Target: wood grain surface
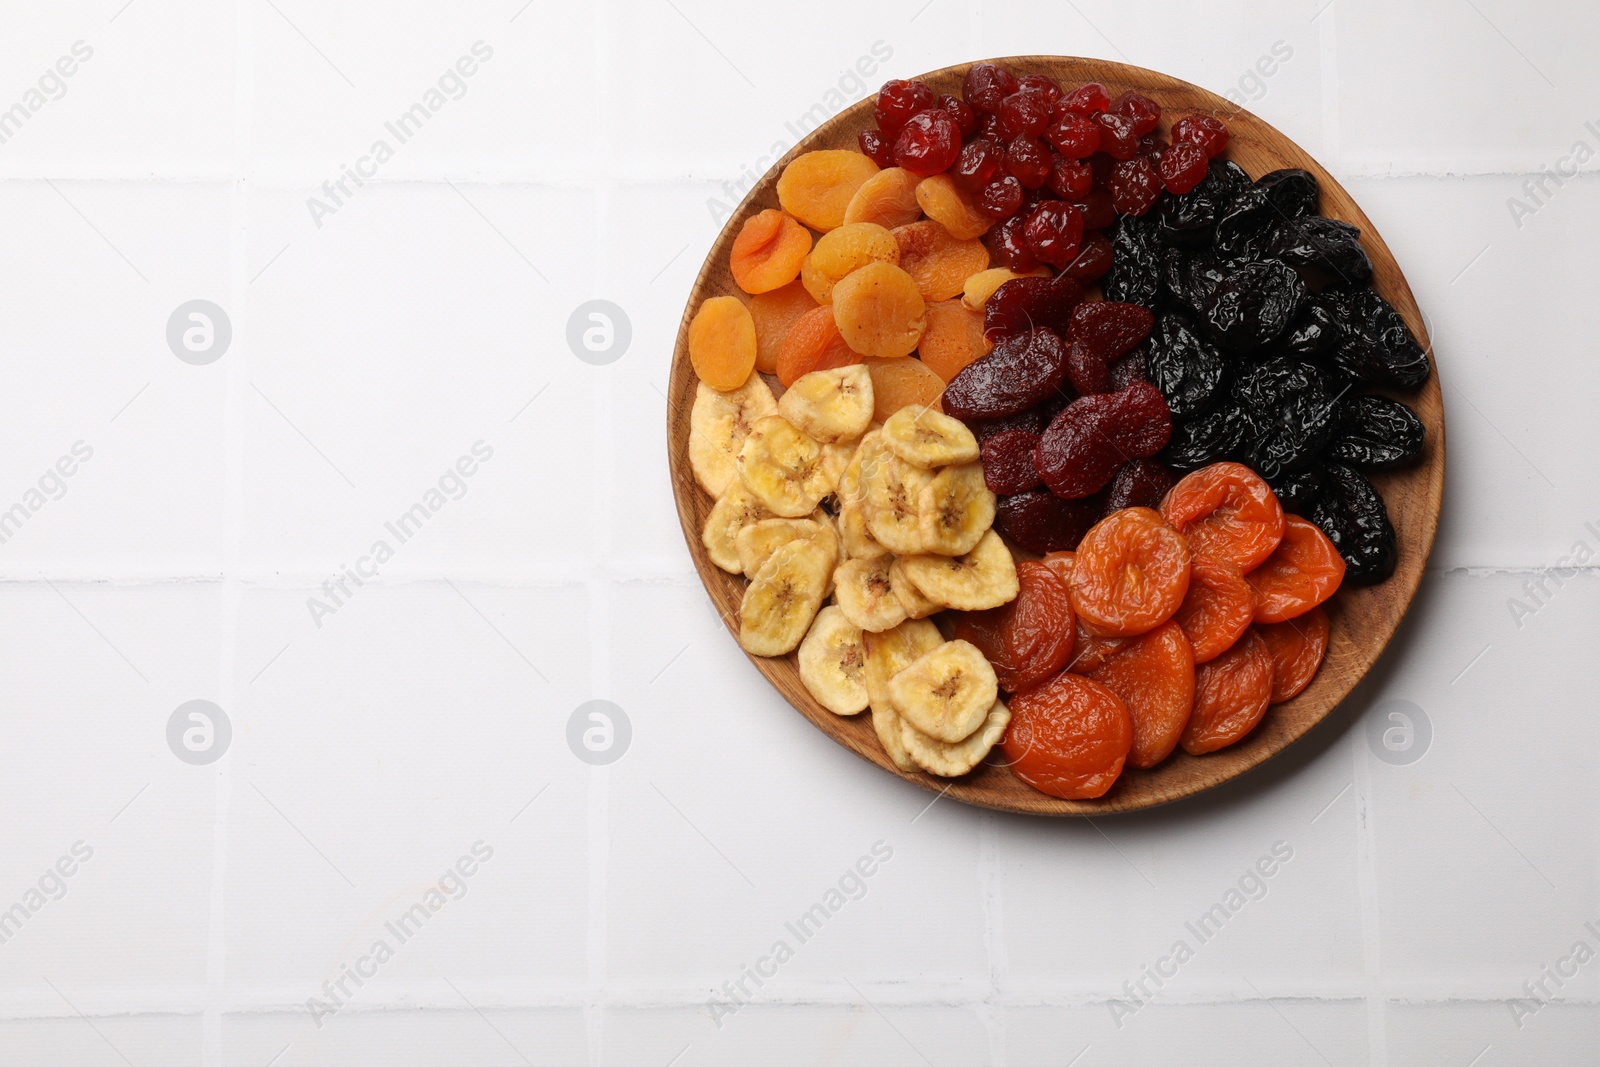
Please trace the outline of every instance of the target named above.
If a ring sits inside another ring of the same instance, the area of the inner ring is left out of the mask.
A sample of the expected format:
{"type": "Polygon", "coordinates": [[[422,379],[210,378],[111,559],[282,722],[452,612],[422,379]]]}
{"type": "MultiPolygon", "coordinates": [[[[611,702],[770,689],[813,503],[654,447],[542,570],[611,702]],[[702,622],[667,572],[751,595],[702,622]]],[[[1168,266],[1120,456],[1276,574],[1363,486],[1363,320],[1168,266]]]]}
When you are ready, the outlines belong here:
{"type": "MultiPolygon", "coordinates": [[[[1092,815],[1146,808],[1193,795],[1239,775],[1273,757],[1303,735],[1338,705],[1383,653],[1415,593],[1434,540],[1443,492],[1445,439],[1437,359],[1429,379],[1415,394],[1392,394],[1414,407],[1427,429],[1425,454],[1417,466],[1373,475],[1398,535],[1398,565],[1392,577],[1377,586],[1341,589],[1326,606],[1332,625],[1328,654],[1314,682],[1295,699],[1270,709],[1259,727],[1238,745],[1196,758],[1179,750],[1156,769],[1127,771],[1104,797],[1091,801],[1064,801],[1033,790],[1009,772],[998,749],[972,773],[955,780],[898,771],[883,751],[866,713],[849,719],[835,716],[812,699],[800,680],[794,656],[751,659],[784,698],[830,737],[887,773],[960,801],[995,809],[1050,815],[1092,815]]],[[[1321,213],[1357,225],[1374,268],[1373,285],[1402,315],[1414,334],[1433,355],[1418,306],[1390,251],[1352,198],[1321,166],[1283,133],[1211,92],[1170,76],[1120,63],[1075,57],[1023,56],[993,60],[1016,72],[1044,71],[1069,88],[1088,81],[1104,82],[1113,97],[1129,88],[1147,94],[1163,107],[1162,132],[1186,113],[1212,114],[1227,122],[1232,136],[1226,155],[1253,177],[1284,167],[1300,167],[1315,175],[1321,186],[1321,213]]],[[[777,163],[752,190],[715,242],[687,300],[670,371],[667,411],[669,469],[683,532],[701,578],[736,639],[744,578],[723,572],[708,560],[699,532],[714,501],[696,483],[688,462],[689,417],[697,383],[687,355],[687,324],[702,300],[715,295],[741,295],[728,270],[730,246],[744,220],[761,209],[778,206],[774,182],[788,160],[803,152],[825,148],[855,148],[857,131],[873,124],[871,94],[822,125],[777,163]]],[[[921,76],[938,92],[958,93],[968,63],[921,76]]]]}

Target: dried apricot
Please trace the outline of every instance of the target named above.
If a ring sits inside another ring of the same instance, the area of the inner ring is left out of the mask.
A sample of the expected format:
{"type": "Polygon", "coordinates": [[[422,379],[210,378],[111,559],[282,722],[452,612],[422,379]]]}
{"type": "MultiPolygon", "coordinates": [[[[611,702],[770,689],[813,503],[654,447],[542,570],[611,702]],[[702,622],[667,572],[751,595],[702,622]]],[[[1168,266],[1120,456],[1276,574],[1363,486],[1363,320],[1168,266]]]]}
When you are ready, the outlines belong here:
{"type": "Polygon", "coordinates": [[[1108,688],[1087,678],[1064,672],[1047,682],[1011,698],[1012,719],[1001,744],[1014,773],[1026,783],[1047,794],[1068,799],[1091,799],[1105,795],[1120,775],[1132,744],[1132,725],[1127,708],[1108,688]]]}
{"type": "Polygon", "coordinates": [[[845,212],[852,198],[863,184],[879,171],[877,164],[859,152],[847,150],[820,150],[801,154],[787,165],[775,185],[782,208],[812,229],[825,232],[843,224],[845,212]]]}
{"type": "Polygon", "coordinates": [[[1273,553],[1245,577],[1256,593],[1255,621],[1266,623],[1279,623],[1300,616],[1328,599],[1338,588],[1344,576],[1346,565],[1338,550],[1318,526],[1298,516],[1288,515],[1286,519],[1282,538],[1273,553]]]}
{"type": "Polygon", "coordinates": [[[989,253],[982,241],[975,239],[963,240],[955,238],[940,222],[925,220],[896,228],[892,231],[901,249],[900,266],[911,275],[925,299],[932,301],[952,299],[961,294],[969,277],[987,268],[989,264],[989,253]]]}
{"type": "Polygon", "coordinates": [[[1137,638],[1108,637],[1095,634],[1086,629],[1080,617],[1075,638],[1075,653],[1067,668],[1072,673],[1087,675],[1100,667],[1125,645],[1137,638]]]}
{"type": "Polygon", "coordinates": [[[1163,760],[1175,749],[1189,719],[1195,696],[1195,664],[1190,642],[1176,622],[1170,621],[1125,643],[1087,675],[1116,694],[1126,707],[1131,719],[1133,739],[1127,763],[1134,768],[1151,768],[1163,760]]]}
{"type": "Polygon", "coordinates": [[[860,362],[860,357],[845,344],[834,321],[832,310],[829,306],[820,306],[799,316],[790,327],[781,346],[775,369],[779,381],[786,387],[805,374],[818,370],[832,369],[860,362]]]}
{"type": "Polygon", "coordinates": [[[1015,599],[1001,607],[960,615],[953,636],[976,645],[993,666],[1001,688],[1014,695],[1061,671],[1072,656],[1075,633],[1075,619],[1066,582],[1051,568],[1040,562],[1021,562],[1015,566],[1020,589],[1015,599]]]}
{"type": "Polygon", "coordinates": [[[1130,636],[1147,632],[1173,616],[1183,601],[1189,585],[1190,551],[1183,538],[1149,508],[1128,508],[1111,514],[1091,528],[1078,545],[1071,582],[1073,606],[1090,630],[1108,636],[1130,636]]]}
{"type": "Polygon", "coordinates": [[[864,361],[874,384],[874,422],[883,422],[903,407],[915,405],[940,409],[939,401],[945,383],[918,359],[869,359],[864,361]]]}
{"type": "Polygon", "coordinates": [[[779,355],[789,329],[800,316],[818,307],[818,303],[797,280],[777,289],[752,297],[749,305],[757,335],[757,353],[755,369],[762,374],[775,374],[779,355]]]}
{"type": "Polygon", "coordinates": [[[891,229],[917,221],[923,214],[915,191],[921,179],[909,171],[896,167],[888,167],[867,179],[856,191],[846,208],[842,223],[871,222],[891,229]]]}
{"type": "Polygon", "coordinates": [[[739,299],[729,296],[710,297],[701,304],[689,326],[688,344],[691,363],[699,379],[711,388],[726,391],[737,389],[747,381],[754,368],[757,346],[755,325],[750,312],[739,299]]]}
{"type": "Polygon", "coordinates": [[[992,220],[977,209],[970,196],[958,187],[950,176],[941,173],[924,178],[915,189],[916,201],[931,220],[943,225],[950,235],[959,240],[968,240],[981,237],[990,227],[992,220]]]}
{"type": "Polygon", "coordinates": [[[1194,706],[1180,742],[1186,752],[1196,756],[1236,743],[1260,722],[1270,701],[1273,685],[1273,659],[1265,643],[1257,633],[1248,630],[1244,637],[1215,659],[1196,667],[1194,706]]]}
{"type": "Polygon", "coordinates": [[[911,276],[899,267],[885,262],[873,262],[847,275],[833,287],[833,313],[840,332],[851,349],[864,355],[885,358],[906,356],[917,347],[927,323],[926,304],[911,276]]]}
{"type": "Polygon", "coordinates": [[[1216,560],[1199,552],[1191,556],[1190,586],[1184,600],[1174,618],[1191,642],[1195,663],[1208,662],[1234,644],[1249,626],[1253,618],[1255,606],[1254,594],[1250,584],[1232,563],[1216,560]]]}
{"type": "Polygon", "coordinates": [[[1073,565],[1076,555],[1075,551],[1054,551],[1044,555],[1039,562],[1051,568],[1065,581],[1070,582],[1073,565]]]}
{"type": "Polygon", "coordinates": [[[1277,546],[1284,532],[1284,512],[1273,490],[1252,470],[1235,462],[1219,462],[1185,475],[1168,493],[1160,508],[1163,517],[1188,540],[1193,551],[1234,563],[1246,574],[1268,557],[1277,546]]]}
{"type": "Polygon", "coordinates": [[[834,284],[860,267],[875,262],[899,264],[899,247],[889,230],[875,223],[845,223],[825,234],[806,257],[801,270],[801,280],[808,292],[820,303],[830,303],[834,284]]]}
{"type": "Polygon", "coordinates": [[[730,258],[730,267],[734,280],[744,291],[753,295],[775,290],[794,280],[812,247],[811,233],[792,217],[777,209],[766,209],[747,219],[733,242],[730,258]]]}
{"type": "Polygon", "coordinates": [[[1300,693],[1312,681],[1324,658],[1329,644],[1330,624],[1326,612],[1319,606],[1306,613],[1283,623],[1258,624],[1253,628],[1265,644],[1273,661],[1274,669],[1271,703],[1276,704],[1289,700],[1300,693]]]}
{"type": "Polygon", "coordinates": [[[984,337],[982,313],[968,310],[959,300],[937,301],[927,305],[927,326],[919,343],[918,352],[923,362],[946,382],[950,381],[956,374],[989,351],[994,346],[984,337]]]}

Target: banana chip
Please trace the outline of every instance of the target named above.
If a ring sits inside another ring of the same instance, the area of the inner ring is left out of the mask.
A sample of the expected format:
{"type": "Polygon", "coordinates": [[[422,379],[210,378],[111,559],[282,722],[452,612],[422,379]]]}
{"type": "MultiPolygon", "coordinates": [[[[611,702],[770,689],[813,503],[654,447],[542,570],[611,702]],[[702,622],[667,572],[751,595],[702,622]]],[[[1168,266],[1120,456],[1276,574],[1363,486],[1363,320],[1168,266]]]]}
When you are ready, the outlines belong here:
{"type": "Polygon", "coordinates": [[[742,483],[777,516],[796,518],[808,516],[831,489],[823,462],[821,446],[782,417],[774,415],[760,419],[752,426],[739,451],[736,466],[742,483]]]}
{"type": "Polygon", "coordinates": [[[920,491],[933,481],[933,475],[902,460],[884,444],[881,437],[864,441],[860,450],[862,507],[868,531],[873,539],[890,551],[899,554],[915,554],[927,551],[923,541],[918,506],[920,491]]]}
{"type": "Polygon", "coordinates": [[[777,404],[770,389],[759,375],[753,373],[740,389],[723,393],[699,382],[695,399],[691,412],[688,451],[692,471],[700,485],[714,497],[720,498],[737,478],[736,459],[753,425],[759,420],[777,412],[777,404]]]}
{"type": "Polygon", "coordinates": [[[867,652],[866,681],[874,728],[887,753],[898,768],[908,771],[916,769],[902,743],[900,717],[889,702],[888,685],[890,679],[924,653],[943,643],[943,637],[932,623],[921,620],[907,622],[889,631],[864,634],[864,642],[867,652]]]}
{"type": "Polygon", "coordinates": [[[976,462],[979,458],[979,445],[974,435],[962,422],[930,407],[911,405],[900,409],[887,419],[882,430],[882,438],[894,453],[907,462],[925,469],[976,462]]]}
{"type": "Polygon", "coordinates": [[[939,555],[958,556],[971,551],[992,525],[996,512],[996,495],[986,486],[980,462],[972,462],[944,468],[920,491],[917,503],[919,537],[925,552],[939,555]]]}
{"type": "Polygon", "coordinates": [[[743,574],[752,578],[776,550],[791,541],[806,539],[817,540],[829,549],[830,566],[836,564],[838,555],[838,539],[826,514],[819,509],[808,519],[766,518],[753,522],[739,529],[734,539],[738,559],[743,574]]]}
{"type": "Polygon", "coordinates": [[[906,574],[903,559],[896,558],[890,569],[890,585],[909,619],[924,619],[943,609],[943,605],[924,596],[906,574]]]}
{"type": "Polygon", "coordinates": [[[778,656],[790,652],[802,641],[819,609],[830,578],[829,558],[826,548],[816,540],[800,540],[781,547],[771,555],[747,586],[741,606],[739,639],[742,647],[755,655],[778,656]]]}
{"type": "Polygon", "coordinates": [[[819,442],[832,443],[859,438],[868,429],[874,409],[873,382],[865,366],[858,364],[840,368],[810,372],[795,380],[778,402],[778,411],[796,427],[819,442]]]}
{"type": "Polygon", "coordinates": [[[902,746],[913,763],[932,774],[943,777],[956,777],[966,774],[979,764],[1002,738],[1011,718],[1009,710],[1003,702],[996,700],[978,729],[962,741],[952,744],[940,741],[921,732],[902,716],[900,722],[902,746]]]}
{"type": "Polygon", "coordinates": [[[955,639],[929,651],[889,679],[888,690],[891,705],[911,726],[937,740],[953,744],[964,740],[982,725],[990,709],[998,699],[998,684],[995,672],[981,651],[969,642],[955,639]]]}
{"type": "Polygon", "coordinates": [[[798,663],[801,680],[814,698],[831,712],[843,716],[853,716],[866,709],[869,701],[865,675],[866,655],[862,630],[849,621],[837,605],[827,605],[820,610],[799,648],[798,663]]]}
{"type": "Polygon", "coordinates": [[[871,560],[849,559],[836,569],[834,576],[836,602],[847,619],[865,631],[876,633],[891,629],[906,620],[906,613],[892,586],[891,575],[892,557],[884,556],[871,560]]]}
{"type": "Polygon", "coordinates": [[[978,611],[1008,603],[1017,596],[1019,589],[1014,560],[999,535],[990,530],[985,532],[971,552],[957,556],[920,555],[903,558],[904,574],[923,596],[946,607],[966,611],[978,611]]]}
{"type": "Polygon", "coordinates": [[[711,560],[720,568],[731,573],[745,573],[737,546],[737,536],[747,526],[773,517],[771,512],[739,482],[735,481],[719,499],[708,514],[702,534],[702,542],[711,560]]]}

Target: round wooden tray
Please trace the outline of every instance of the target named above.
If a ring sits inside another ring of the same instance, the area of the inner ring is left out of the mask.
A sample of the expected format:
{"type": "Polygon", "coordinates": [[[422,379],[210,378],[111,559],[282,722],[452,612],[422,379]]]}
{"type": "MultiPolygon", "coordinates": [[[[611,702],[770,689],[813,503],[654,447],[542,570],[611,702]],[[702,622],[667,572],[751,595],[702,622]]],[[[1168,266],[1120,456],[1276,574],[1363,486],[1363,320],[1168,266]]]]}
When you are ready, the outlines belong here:
{"type": "MultiPolygon", "coordinates": [[[[750,659],[791,705],[837,742],[891,774],[963,802],[995,809],[1050,815],[1092,815],[1141,809],[1200,793],[1261,764],[1302,736],[1341,702],[1381,655],[1415,594],[1434,539],[1443,490],[1445,439],[1437,361],[1431,376],[1415,395],[1394,394],[1414,408],[1427,428],[1426,449],[1419,465],[1372,477],[1386,503],[1398,539],[1398,565],[1392,577],[1377,586],[1344,588],[1326,605],[1332,624],[1328,655],[1313,683],[1295,699],[1270,709],[1261,724],[1239,744],[1196,758],[1180,750],[1151,771],[1128,770],[1104,797],[1090,801],[1065,801],[1036,791],[1009,773],[998,750],[972,773],[955,780],[899,771],[883,751],[867,714],[842,719],[818,705],[801,683],[794,657],[750,659]]],[[[1166,75],[1125,64],[1077,57],[1023,56],[993,60],[1015,71],[1044,71],[1069,87],[1089,81],[1104,82],[1112,96],[1129,89],[1147,94],[1164,108],[1161,132],[1186,113],[1210,113],[1227,121],[1231,136],[1227,155],[1253,177],[1279,168],[1300,167],[1315,175],[1321,186],[1321,213],[1357,225],[1374,268],[1374,286],[1400,313],[1425,348],[1432,349],[1416,302],[1389,249],[1348,193],[1300,147],[1272,126],[1205,89],[1166,75]]],[[[711,250],[689,296],[678,335],[669,381],[667,427],[671,477],[683,533],[705,587],[735,635],[745,579],[722,571],[709,561],[699,533],[714,501],[695,483],[688,460],[689,418],[697,382],[687,356],[687,323],[704,298],[740,294],[728,270],[730,246],[746,217],[777,204],[775,181],[788,161],[802,152],[827,148],[855,148],[857,131],[873,124],[871,94],[819,127],[772,167],[729,220],[711,250]]],[[[958,94],[968,63],[920,76],[937,91],[958,94]]]]}

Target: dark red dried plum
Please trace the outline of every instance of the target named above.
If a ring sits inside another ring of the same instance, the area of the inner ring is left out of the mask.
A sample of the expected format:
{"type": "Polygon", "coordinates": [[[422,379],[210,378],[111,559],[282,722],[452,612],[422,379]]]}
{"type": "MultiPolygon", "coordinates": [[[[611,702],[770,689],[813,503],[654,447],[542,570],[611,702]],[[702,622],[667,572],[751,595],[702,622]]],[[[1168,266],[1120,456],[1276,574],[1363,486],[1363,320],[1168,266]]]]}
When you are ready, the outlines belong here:
{"type": "Polygon", "coordinates": [[[1414,388],[1427,379],[1429,371],[1428,356],[1412,335],[1397,311],[1372,289],[1363,287],[1349,290],[1329,290],[1323,294],[1329,301],[1342,335],[1341,342],[1332,357],[1332,363],[1339,371],[1362,382],[1399,388],[1414,388]]]}
{"type": "Polygon", "coordinates": [[[1118,392],[1083,396],[1067,405],[1045,429],[1036,452],[1035,465],[1051,492],[1068,499],[1084,498],[1102,489],[1121,466],[1129,460],[1153,456],[1166,445],[1172,433],[1171,415],[1159,391],[1148,383],[1137,382],[1118,392]]]}
{"type": "Polygon", "coordinates": [[[1024,431],[1037,435],[1048,425],[1049,417],[1039,408],[1035,407],[1012,415],[988,419],[978,419],[966,420],[966,424],[981,444],[990,437],[1007,431],[1018,430],[1024,431]]]}
{"type": "Polygon", "coordinates": [[[1068,376],[1079,394],[1112,392],[1114,388],[1109,369],[1112,362],[1147,338],[1154,320],[1151,311],[1139,305],[1112,301],[1099,301],[1082,304],[1074,311],[1068,335],[1068,376]]]}
{"type": "Polygon", "coordinates": [[[1164,395],[1175,419],[1184,419],[1207,411],[1227,393],[1228,367],[1219,350],[1202,336],[1190,321],[1177,312],[1162,316],[1151,339],[1147,364],[1150,380],[1164,395]]]}
{"type": "Polygon", "coordinates": [[[1154,218],[1124,216],[1117,223],[1112,235],[1113,260],[1111,269],[1104,279],[1103,290],[1106,299],[1151,307],[1155,305],[1161,284],[1162,254],[1159,235],[1159,227],[1154,218]]]}
{"type": "Polygon", "coordinates": [[[1218,218],[1238,193],[1250,185],[1250,180],[1242,169],[1230,161],[1212,160],[1209,165],[1206,178],[1188,193],[1163,198],[1157,218],[1164,238],[1174,244],[1193,245],[1209,244],[1218,218]]]}
{"type": "Polygon", "coordinates": [[[1135,382],[1150,381],[1147,364],[1150,344],[1148,340],[1114,362],[1110,368],[1113,391],[1118,391],[1135,382]]]}
{"type": "Polygon", "coordinates": [[[1035,467],[1033,457],[1040,435],[1023,430],[1009,430],[987,437],[981,445],[981,461],[986,486],[997,495],[1009,495],[1023,492],[1040,486],[1042,481],[1035,467]]]}
{"type": "Polygon", "coordinates": [[[991,296],[985,306],[984,334],[987,339],[996,342],[1005,337],[1043,327],[1065,334],[1069,326],[1071,313],[1083,298],[1083,288],[1077,281],[1062,274],[1047,278],[1032,277],[1016,278],[1002,284],[991,296]]]}
{"type": "Polygon", "coordinates": [[[1101,517],[1101,508],[1096,500],[1065,500],[1045,490],[1033,490],[1028,492],[1002,498],[997,503],[994,527],[1006,540],[1027,551],[1042,555],[1050,552],[1075,550],[1084,535],[1101,517]]]}
{"type": "MultiPolygon", "coordinates": [[[[942,396],[942,406],[946,413],[963,420],[1014,415],[1034,406],[1058,390],[1066,381],[1066,345],[1052,329],[1041,328],[1005,337],[989,352],[959,372],[947,385],[942,396]]],[[[1012,285],[1027,278],[1006,283],[1012,285]]]]}
{"type": "Polygon", "coordinates": [[[1179,481],[1179,475],[1169,467],[1153,459],[1137,459],[1124,464],[1116,473],[1106,493],[1105,508],[1107,513],[1129,507],[1141,507],[1156,508],[1167,493],[1179,481]]]}
{"type": "Polygon", "coordinates": [[[1252,432],[1245,450],[1245,462],[1264,477],[1289,473],[1306,467],[1316,460],[1332,438],[1338,421],[1337,398],[1328,392],[1324,375],[1314,366],[1289,357],[1281,357],[1245,370],[1234,386],[1234,399],[1245,413],[1252,432]]]}
{"type": "Polygon", "coordinates": [[[1403,465],[1418,459],[1423,451],[1425,432],[1422,422],[1407,405],[1382,396],[1365,395],[1344,398],[1337,407],[1338,423],[1336,433],[1326,452],[1328,459],[1358,467],[1383,468],[1403,465]]]}
{"type": "Polygon", "coordinates": [[[1324,469],[1324,493],[1308,517],[1329,537],[1346,563],[1345,582],[1355,584],[1370,584],[1383,581],[1393,572],[1397,559],[1395,534],[1382,499],[1367,479],[1352,468],[1339,464],[1328,464],[1324,469]]]}
{"type": "Polygon", "coordinates": [[[1250,425],[1241,408],[1230,399],[1207,412],[1176,424],[1169,444],[1158,458],[1179,471],[1188,472],[1221,460],[1238,459],[1249,441],[1250,425]]]}
{"type": "Polygon", "coordinates": [[[1317,216],[1307,216],[1287,223],[1278,228],[1269,252],[1275,258],[1307,273],[1313,282],[1340,285],[1359,285],[1371,281],[1372,265],[1359,240],[1359,228],[1341,221],[1317,216]]]}
{"type": "Polygon", "coordinates": [[[1219,281],[1202,307],[1201,319],[1218,344],[1231,351],[1247,353],[1262,348],[1277,339],[1294,319],[1307,296],[1306,287],[1298,274],[1287,265],[1271,261],[1244,263],[1219,281]]]}
{"type": "Polygon", "coordinates": [[[1266,479],[1277,495],[1284,510],[1289,513],[1302,516],[1309,516],[1324,494],[1324,478],[1320,468],[1314,467],[1309,469],[1281,475],[1266,479]]]}

